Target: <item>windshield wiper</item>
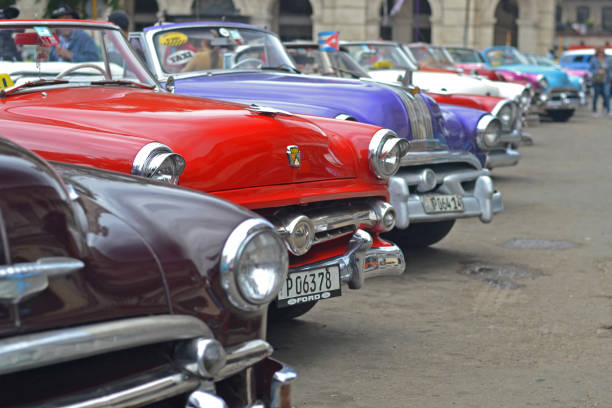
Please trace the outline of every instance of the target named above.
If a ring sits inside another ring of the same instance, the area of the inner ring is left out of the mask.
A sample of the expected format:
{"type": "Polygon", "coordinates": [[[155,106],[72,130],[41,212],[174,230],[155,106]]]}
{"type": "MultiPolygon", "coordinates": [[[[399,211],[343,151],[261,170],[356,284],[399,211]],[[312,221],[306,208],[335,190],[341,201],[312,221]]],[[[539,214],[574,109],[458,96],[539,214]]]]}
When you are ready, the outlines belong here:
{"type": "Polygon", "coordinates": [[[61,84],[65,84],[70,82],[68,80],[58,79],[38,79],[40,80],[26,82],[18,86],[7,91],[3,90],[0,91],[0,97],[5,97],[15,93],[22,89],[35,87],[48,85],[61,84]]]}
{"type": "Polygon", "coordinates": [[[93,81],[89,83],[92,85],[109,85],[126,86],[135,87],[143,89],[153,89],[157,87],[154,85],[149,85],[143,84],[139,82],[126,80],[101,80],[99,81],[93,81]]]}
{"type": "Polygon", "coordinates": [[[263,70],[277,70],[284,71],[292,73],[301,74],[302,72],[296,68],[293,67],[287,64],[284,64],[284,63],[277,66],[271,67],[273,66],[265,66],[260,68],[263,70]]]}

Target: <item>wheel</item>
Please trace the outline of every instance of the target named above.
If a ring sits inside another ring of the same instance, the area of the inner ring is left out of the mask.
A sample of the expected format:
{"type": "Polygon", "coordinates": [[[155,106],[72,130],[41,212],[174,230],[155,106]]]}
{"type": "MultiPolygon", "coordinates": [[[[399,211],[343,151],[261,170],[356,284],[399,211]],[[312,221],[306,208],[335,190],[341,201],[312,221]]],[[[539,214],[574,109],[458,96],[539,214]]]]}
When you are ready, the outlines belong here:
{"type": "Polygon", "coordinates": [[[299,317],[311,310],[315,305],[318,301],[313,301],[315,302],[304,303],[292,306],[280,308],[277,307],[275,302],[273,302],[269,305],[268,316],[271,321],[285,321],[299,317]]]}
{"type": "Polygon", "coordinates": [[[70,67],[57,75],[56,75],[55,79],[61,79],[65,76],[77,70],[84,68],[92,68],[97,70],[101,73],[103,74],[106,79],[110,79],[109,78],[105,70],[101,67],[97,65],[90,63],[82,63],[70,67]]]}
{"type": "Polygon", "coordinates": [[[443,239],[451,230],[456,220],[442,221],[410,224],[408,228],[404,230],[396,229],[380,235],[384,238],[396,243],[401,248],[422,248],[427,247],[436,243],[443,239]]]}
{"type": "Polygon", "coordinates": [[[573,116],[574,112],[574,110],[555,110],[551,111],[548,111],[548,115],[556,122],[566,122],[573,116]]]}

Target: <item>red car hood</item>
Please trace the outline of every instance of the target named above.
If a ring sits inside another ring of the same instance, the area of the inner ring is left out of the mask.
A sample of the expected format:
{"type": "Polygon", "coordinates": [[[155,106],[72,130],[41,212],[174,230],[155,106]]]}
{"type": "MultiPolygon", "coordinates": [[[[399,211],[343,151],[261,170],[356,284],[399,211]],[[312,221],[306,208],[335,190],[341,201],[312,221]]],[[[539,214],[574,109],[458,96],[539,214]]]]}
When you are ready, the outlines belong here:
{"type": "Polygon", "coordinates": [[[468,94],[444,94],[428,93],[436,102],[440,103],[460,106],[483,110],[491,113],[491,112],[499,102],[505,100],[505,98],[492,96],[468,94]]]}
{"type": "Polygon", "coordinates": [[[356,174],[357,159],[354,151],[346,148],[334,149],[334,135],[330,136],[309,120],[293,115],[268,115],[251,112],[242,105],[149,91],[112,87],[72,87],[10,96],[0,100],[0,123],[2,135],[17,142],[51,160],[85,164],[129,173],[133,159],[140,148],[150,142],[164,143],[185,158],[187,164],[179,184],[204,191],[211,192],[261,186],[354,178],[356,174]],[[301,156],[301,167],[290,167],[286,151],[289,145],[299,146],[301,156]]]}

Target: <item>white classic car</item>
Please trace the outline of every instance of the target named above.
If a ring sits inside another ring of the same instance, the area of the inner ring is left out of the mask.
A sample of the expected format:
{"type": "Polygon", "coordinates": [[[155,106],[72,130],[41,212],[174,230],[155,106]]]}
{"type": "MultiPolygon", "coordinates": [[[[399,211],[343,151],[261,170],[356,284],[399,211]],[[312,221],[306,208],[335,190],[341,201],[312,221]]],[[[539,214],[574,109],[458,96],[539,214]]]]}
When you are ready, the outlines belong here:
{"type": "Polygon", "coordinates": [[[350,42],[341,42],[342,48],[349,52],[352,56],[375,80],[396,85],[410,83],[424,90],[432,92],[471,94],[497,96],[514,100],[525,108],[530,98],[530,91],[524,85],[506,82],[493,81],[486,79],[458,73],[429,72],[420,70],[416,65],[406,54],[398,43],[387,41],[374,41],[362,42],[352,41],[350,42]]]}

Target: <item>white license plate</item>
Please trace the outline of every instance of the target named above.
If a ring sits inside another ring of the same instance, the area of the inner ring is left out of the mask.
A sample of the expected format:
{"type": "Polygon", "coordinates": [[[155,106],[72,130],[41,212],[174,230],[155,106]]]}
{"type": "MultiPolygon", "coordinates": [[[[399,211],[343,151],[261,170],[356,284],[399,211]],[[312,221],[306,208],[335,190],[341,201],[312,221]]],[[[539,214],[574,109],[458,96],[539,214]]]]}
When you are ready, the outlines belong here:
{"type": "Polygon", "coordinates": [[[428,195],[424,195],[423,200],[424,208],[426,213],[438,213],[457,212],[461,212],[465,211],[463,200],[460,195],[439,195],[432,194],[428,195]]]}
{"type": "Polygon", "coordinates": [[[289,273],[285,282],[279,293],[277,300],[277,307],[284,307],[335,297],[341,295],[341,286],[340,269],[338,265],[333,265],[308,271],[289,273]]]}

